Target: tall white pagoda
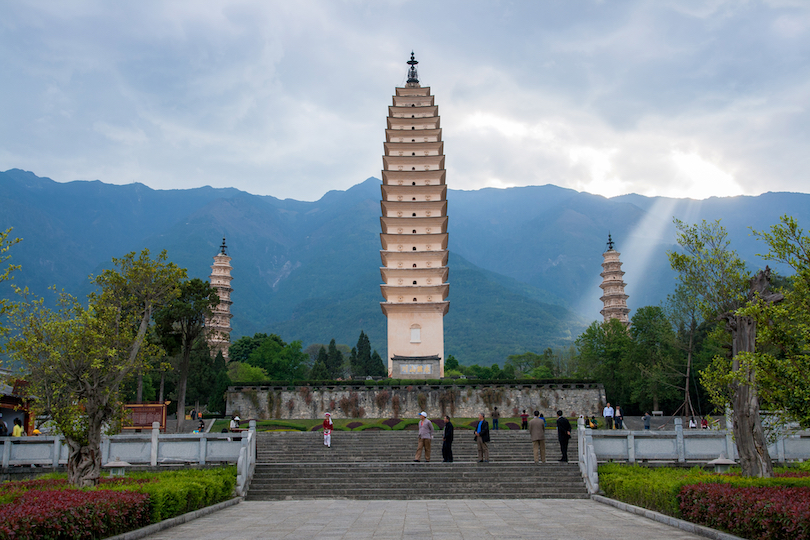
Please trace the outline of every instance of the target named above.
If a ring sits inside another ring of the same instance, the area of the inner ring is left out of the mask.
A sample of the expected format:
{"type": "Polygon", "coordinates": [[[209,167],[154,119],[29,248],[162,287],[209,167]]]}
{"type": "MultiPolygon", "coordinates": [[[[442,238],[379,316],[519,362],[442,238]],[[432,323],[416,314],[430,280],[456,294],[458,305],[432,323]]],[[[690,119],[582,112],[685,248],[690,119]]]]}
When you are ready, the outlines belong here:
{"type": "Polygon", "coordinates": [[[214,309],[212,317],[206,323],[208,345],[213,357],[221,350],[226,362],[229,358],[228,351],[230,343],[231,324],[230,319],[232,318],[231,309],[232,302],[230,296],[232,291],[231,284],[232,279],[231,274],[232,266],[230,265],[231,257],[227,256],[225,238],[223,238],[219,253],[214,256],[214,263],[211,267],[212,272],[209,278],[209,283],[217,292],[220,302],[214,309]]]}
{"type": "Polygon", "coordinates": [[[388,372],[394,378],[438,378],[444,375],[443,317],[449,311],[449,302],[445,300],[449,294],[448,275],[446,175],[439,114],[429,87],[420,87],[417,72],[417,62],[411,52],[406,86],[397,88],[388,114],[382,173],[381,228],[382,294],[386,301],[380,303],[388,325],[388,372]]]}
{"type": "Polygon", "coordinates": [[[603,291],[603,295],[600,299],[603,303],[603,308],[600,312],[604,318],[604,323],[612,319],[618,319],[626,326],[630,325],[628,315],[630,310],[627,306],[628,295],[624,294],[626,284],[623,280],[624,272],[621,268],[620,253],[615,250],[611,235],[609,234],[607,249],[603,254],[604,260],[602,264],[603,270],[601,274],[603,281],[600,287],[603,291]]]}

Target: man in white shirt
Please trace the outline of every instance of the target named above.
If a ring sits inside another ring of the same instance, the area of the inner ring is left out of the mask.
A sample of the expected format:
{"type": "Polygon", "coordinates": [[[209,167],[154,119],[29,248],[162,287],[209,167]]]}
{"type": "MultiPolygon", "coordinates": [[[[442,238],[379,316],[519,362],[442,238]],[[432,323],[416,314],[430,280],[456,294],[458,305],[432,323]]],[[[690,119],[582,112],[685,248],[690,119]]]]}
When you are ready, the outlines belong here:
{"type": "Polygon", "coordinates": [[[603,416],[605,420],[607,429],[613,429],[614,409],[608,402],[603,411],[603,416]]]}

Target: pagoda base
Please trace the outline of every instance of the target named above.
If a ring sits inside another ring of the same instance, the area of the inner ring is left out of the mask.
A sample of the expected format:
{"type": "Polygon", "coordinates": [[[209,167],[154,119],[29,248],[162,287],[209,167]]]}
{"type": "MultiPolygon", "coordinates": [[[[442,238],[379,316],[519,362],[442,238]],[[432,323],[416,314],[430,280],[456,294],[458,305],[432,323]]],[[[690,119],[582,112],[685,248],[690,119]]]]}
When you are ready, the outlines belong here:
{"type": "Polygon", "coordinates": [[[411,379],[436,379],[440,378],[441,360],[438,355],[426,356],[402,356],[394,355],[391,360],[392,366],[392,378],[411,379]]]}

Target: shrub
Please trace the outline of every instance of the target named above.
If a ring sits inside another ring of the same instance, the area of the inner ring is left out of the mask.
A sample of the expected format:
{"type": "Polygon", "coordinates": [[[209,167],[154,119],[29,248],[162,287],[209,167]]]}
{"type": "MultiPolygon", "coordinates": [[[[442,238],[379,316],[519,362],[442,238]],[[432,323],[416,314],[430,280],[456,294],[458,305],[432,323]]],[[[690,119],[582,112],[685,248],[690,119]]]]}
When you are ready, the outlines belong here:
{"type": "Polygon", "coordinates": [[[377,393],[375,397],[375,402],[378,408],[381,410],[385,408],[390,398],[390,392],[387,390],[382,390],[377,393]]]}
{"type": "Polygon", "coordinates": [[[396,395],[395,394],[392,398],[392,410],[395,418],[399,418],[401,408],[400,397],[396,395]]]}
{"type": "Polygon", "coordinates": [[[417,402],[418,406],[421,411],[425,411],[427,408],[427,396],[424,392],[419,392],[417,395],[417,402]]]}
{"type": "Polygon", "coordinates": [[[339,406],[346,417],[357,418],[364,416],[364,409],[359,406],[359,395],[355,392],[352,391],[346,396],[340,399],[339,406]]]}
{"type": "Polygon", "coordinates": [[[805,540],[810,538],[810,487],[739,487],[729,484],[704,483],[682,487],[679,497],[682,516],[692,522],[714,528],[726,530],[741,537],[780,540],[805,540]]]}
{"type": "Polygon", "coordinates": [[[0,538],[103,538],[145,526],[149,523],[149,497],[146,493],[101,491],[86,491],[71,489],[59,490],[32,490],[22,493],[14,502],[3,506],[3,521],[0,525],[0,538]]]}

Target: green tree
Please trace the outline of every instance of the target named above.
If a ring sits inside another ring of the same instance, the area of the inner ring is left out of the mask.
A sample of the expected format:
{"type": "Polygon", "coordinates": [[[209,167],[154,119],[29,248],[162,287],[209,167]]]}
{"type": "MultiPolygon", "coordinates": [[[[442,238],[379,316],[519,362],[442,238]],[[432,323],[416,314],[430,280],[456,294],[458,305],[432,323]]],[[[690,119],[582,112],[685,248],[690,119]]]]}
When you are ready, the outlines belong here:
{"type": "Polygon", "coordinates": [[[364,377],[370,374],[371,364],[371,349],[369,339],[362,329],[356,346],[356,360],[357,370],[353,371],[353,375],[364,377]]]}
{"type": "Polygon", "coordinates": [[[755,236],[767,244],[768,252],[762,257],[790,266],[795,273],[779,291],[785,298],[780,302],[768,301],[760,295],[744,312],[757,320],[758,340],[769,347],[761,347],[750,359],[756,365],[757,383],[764,400],[771,410],[784,412],[783,424],[793,419],[805,429],[810,428],[810,235],[806,235],[794,218],[786,215],[780,219],[780,223],[771,227],[769,231],[754,231],[755,236]]]}
{"type": "Polygon", "coordinates": [[[230,361],[235,362],[246,362],[253,351],[260,346],[262,342],[270,337],[264,333],[257,333],[252,336],[243,336],[229,346],[228,352],[230,361]]]}
{"type": "Polygon", "coordinates": [[[678,353],[675,347],[675,335],[671,325],[663,309],[659,306],[646,306],[637,309],[631,320],[629,331],[632,342],[630,350],[630,364],[623,377],[625,384],[631,386],[631,402],[639,404],[642,409],[662,410],[661,401],[677,399],[679,378],[676,372],[678,353]]]}
{"type": "Polygon", "coordinates": [[[448,355],[445,361],[445,370],[459,370],[459,363],[457,359],[452,355],[448,355]]]}
{"type": "Polygon", "coordinates": [[[155,318],[159,334],[175,336],[179,345],[179,352],[177,394],[177,418],[176,429],[178,433],[184,431],[185,409],[188,378],[192,351],[197,340],[204,336],[205,320],[212,316],[214,307],[218,306],[219,300],[217,292],[210,284],[197,278],[180,282],[180,294],[156,312],[155,318]]]}
{"type": "Polygon", "coordinates": [[[232,384],[227,372],[227,364],[221,351],[218,351],[212,366],[213,389],[208,400],[208,410],[213,413],[225,414],[226,408],[226,396],[228,387],[232,384]]]}
{"type": "Polygon", "coordinates": [[[107,270],[93,280],[98,289],[89,295],[86,309],[71,295],[61,293],[55,310],[45,309],[42,299],[30,300],[25,296],[13,304],[10,313],[11,336],[9,342],[11,356],[26,366],[25,378],[29,383],[28,391],[37,398],[34,402],[34,412],[52,417],[56,430],[63,436],[68,447],[68,481],[79,488],[98,485],[101,469],[101,439],[103,426],[117,424],[122,412],[121,383],[143,364],[142,357],[156,354],[146,344],[146,336],[154,310],[178,295],[178,284],[186,272],[166,261],[165,250],[153,261],[147,249],[138,254],[131,253],[120,259],[113,259],[114,269],[107,270]]]}
{"type": "MultiPolygon", "coordinates": [[[[18,243],[21,239],[9,239],[12,229],[10,228],[4,231],[0,231],[0,265],[11,258],[8,252],[13,244],[18,243]]],[[[5,269],[0,268],[0,283],[13,279],[12,272],[19,269],[19,265],[8,264],[5,269]]],[[[8,310],[9,305],[8,300],[4,298],[0,294],[0,317],[8,310]]],[[[4,326],[0,325],[0,339],[6,334],[7,330],[4,326]]],[[[0,366],[2,362],[0,359],[0,366]]]]}
{"type": "Polygon", "coordinates": [[[330,374],[331,379],[336,380],[343,377],[344,373],[344,359],[342,354],[338,349],[334,338],[330,341],[327,352],[326,366],[330,374]]]}
{"type": "Polygon", "coordinates": [[[579,376],[595,379],[603,383],[608,401],[625,405],[631,402],[631,385],[627,384],[627,376],[630,371],[630,353],[632,346],[632,340],[625,326],[616,318],[603,323],[593,322],[577,339],[575,343],[579,352],[579,376]]]}
{"type": "Polygon", "coordinates": [[[694,291],[703,317],[707,320],[723,320],[731,342],[731,358],[716,357],[711,370],[703,373],[702,382],[711,391],[718,406],[730,403],[733,411],[733,430],[743,474],[747,476],[773,477],[773,468],[760,418],[760,403],[756,383],[756,366],[748,359],[756,350],[756,319],[739,311],[747,304],[751,287],[745,264],[730,247],[726,232],[719,221],[689,225],[674,219],[678,233],[677,240],[683,252],[670,251],[668,255],[672,268],[679,272],[679,279],[689,290],[694,291]]]}
{"type": "Polygon", "coordinates": [[[369,375],[376,377],[387,377],[388,371],[380,355],[375,349],[371,356],[370,365],[371,369],[370,370],[369,375]]]}
{"type": "Polygon", "coordinates": [[[260,346],[251,353],[248,359],[248,364],[264,369],[271,380],[280,380],[291,381],[304,379],[306,372],[307,355],[302,350],[302,342],[296,341],[286,344],[279,336],[272,334],[262,342],[260,346]]]}
{"type": "Polygon", "coordinates": [[[312,380],[327,380],[331,379],[331,377],[328,368],[327,368],[325,359],[327,355],[325,350],[322,346],[320,351],[323,351],[323,358],[319,357],[315,362],[310,372],[309,378],[312,380]]]}
{"type": "Polygon", "coordinates": [[[227,364],[227,377],[234,383],[258,383],[270,380],[268,373],[262,368],[245,363],[232,361],[227,364]]]}

